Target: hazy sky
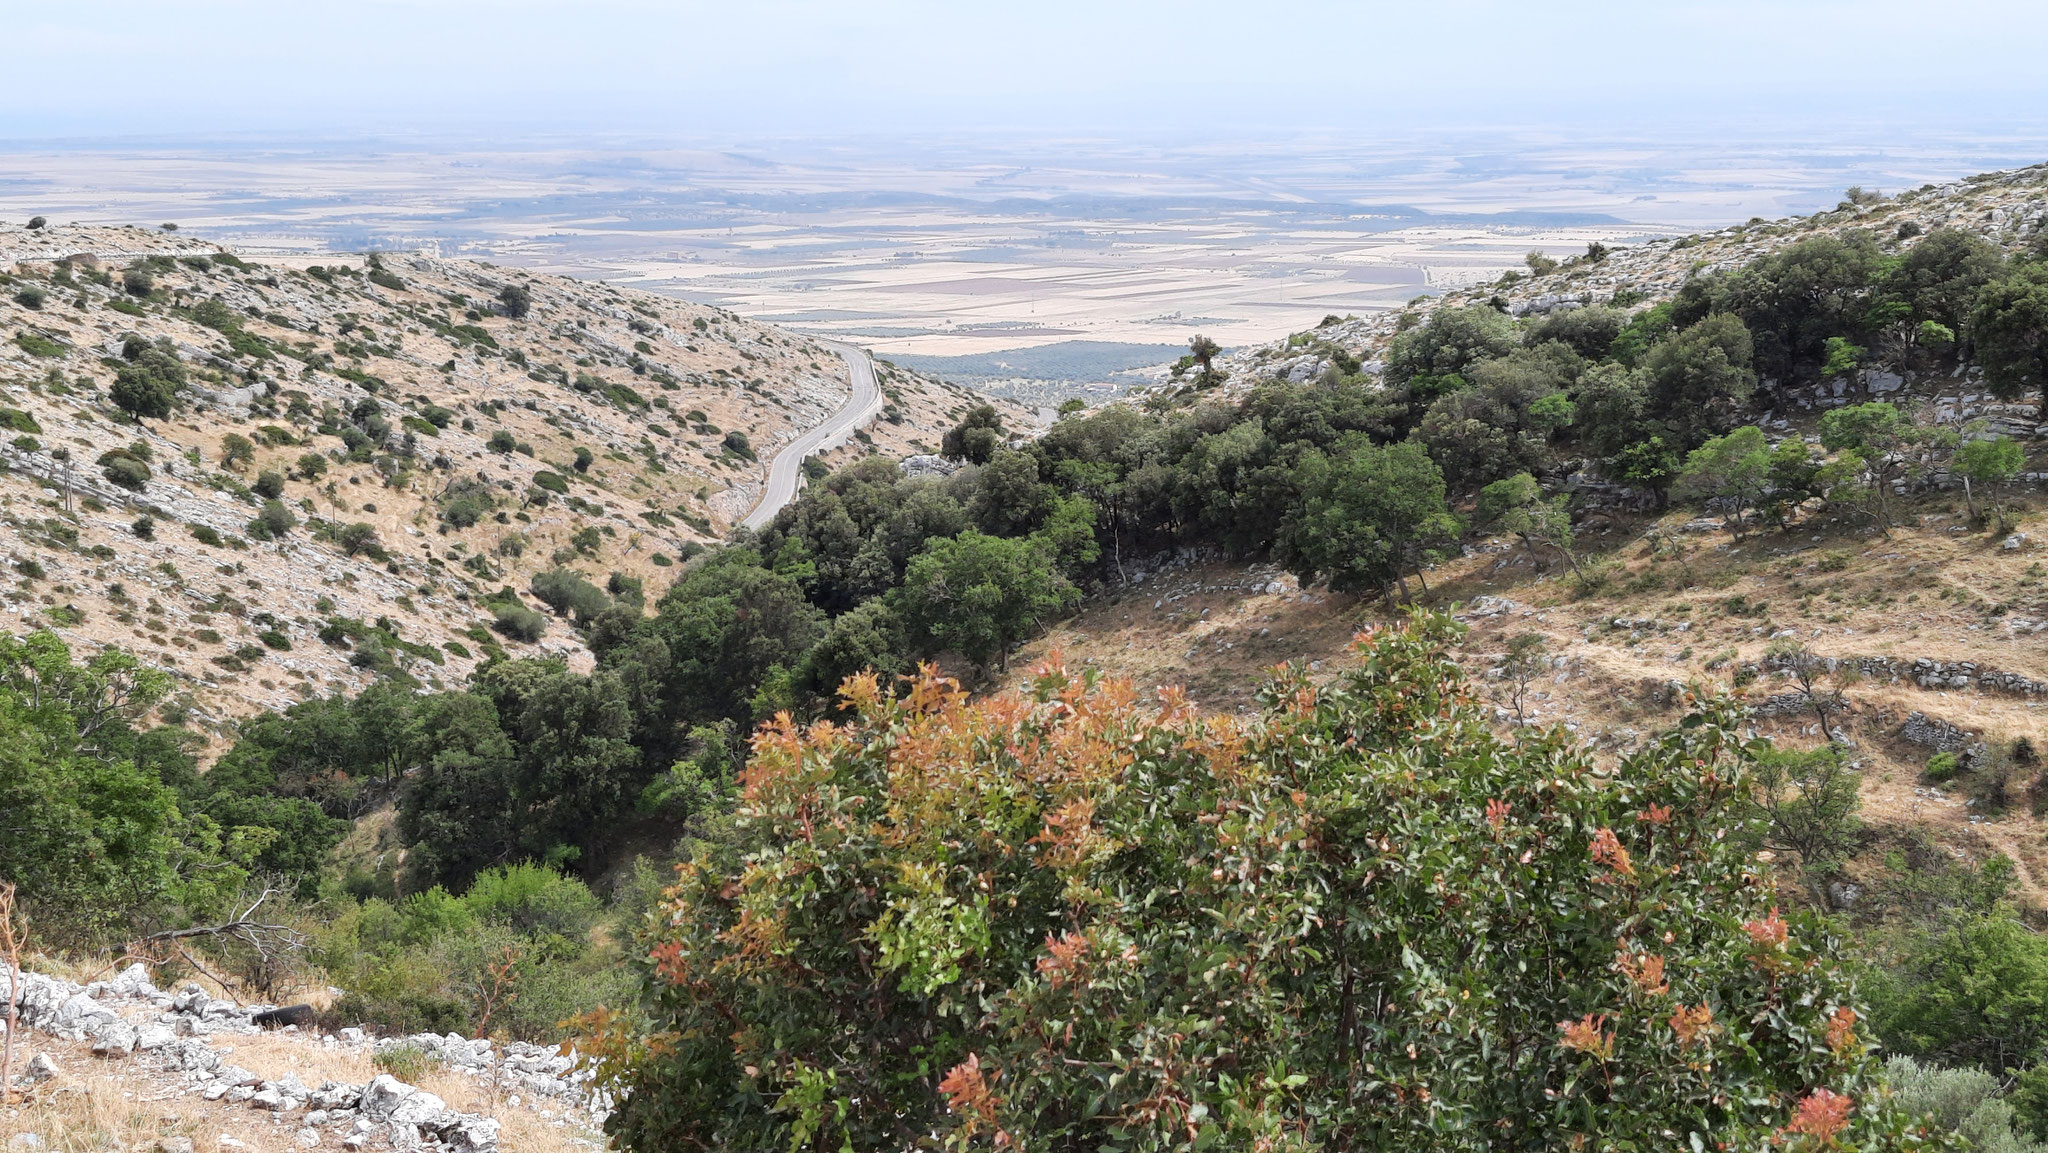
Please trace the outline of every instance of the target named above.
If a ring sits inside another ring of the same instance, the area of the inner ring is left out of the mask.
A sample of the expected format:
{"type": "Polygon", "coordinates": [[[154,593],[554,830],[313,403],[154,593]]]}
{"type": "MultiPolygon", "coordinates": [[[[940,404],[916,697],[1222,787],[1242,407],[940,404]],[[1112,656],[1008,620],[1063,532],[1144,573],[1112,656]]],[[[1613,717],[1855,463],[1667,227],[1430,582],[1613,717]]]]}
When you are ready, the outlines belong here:
{"type": "Polygon", "coordinates": [[[1547,127],[1581,132],[1638,131],[1663,123],[1738,135],[1908,122],[1989,131],[2035,123],[2048,103],[2048,72],[2038,61],[2048,22],[2043,0],[1623,2],[1596,0],[1351,0],[1030,0],[667,0],[0,0],[0,25],[12,46],[0,95],[0,141],[82,136],[191,138],[223,133],[464,133],[496,138],[558,133],[702,138],[1016,130],[1189,133],[1273,130],[1393,132],[1452,127],[1547,127]]]}

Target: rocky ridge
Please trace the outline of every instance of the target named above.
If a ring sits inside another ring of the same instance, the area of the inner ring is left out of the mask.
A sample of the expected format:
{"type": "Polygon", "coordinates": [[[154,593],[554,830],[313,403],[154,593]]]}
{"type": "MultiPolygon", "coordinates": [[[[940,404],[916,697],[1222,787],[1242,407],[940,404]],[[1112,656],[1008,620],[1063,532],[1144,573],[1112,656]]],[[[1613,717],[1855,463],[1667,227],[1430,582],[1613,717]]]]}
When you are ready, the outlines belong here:
{"type": "MultiPolygon", "coordinates": [[[[807,338],[715,309],[646,293],[417,253],[254,261],[187,234],[112,227],[0,225],[0,555],[11,567],[0,601],[16,632],[48,627],[79,651],[122,646],[179,677],[178,711],[215,731],[234,716],[326,693],[355,691],[395,669],[429,687],[461,683],[477,662],[498,649],[588,660],[578,637],[559,623],[531,643],[492,628],[506,590],[521,600],[534,573],[566,565],[602,586],[614,572],[657,596],[682,560],[751,509],[774,451],[837,409],[848,396],[842,361],[807,338]],[[110,402],[113,382],[150,348],[166,354],[185,381],[170,417],[132,422],[110,402]],[[252,523],[272,494],[295,524],[271,534],[252,523]]],[[[928,448],[977,396],[901,369],[883,369],[884,408],[842,453],[928,448]]]]}
{"type": "MultiPolygon", "coordinates": [[[[1416,304],[1427,309],[1494,302],[1516,317],[1539,316],[1621,298],[1651,305],[1672,298],[1693,273],[1732,269],[1809,236],[1873,228],[1892,233],[1909,222],[1925,233],[1947,226],[1975,232],[2007,250],[2018,250],[2048,213],[2048,163],[2027,168],[1983,174],[1875,199],[1847,201],[1831,211],[1770,222],[1759,218],[1711,231],[1614,247],[1597,261],[1575,257],[1548,274],[1527,275],[1510,268],[1516,279],[1458,289],[1416,304]]],[[[1218,390],[1227,395],[1244,392],[1268,380],[1314,380],[1335,363],[1337,350],[1361,363],[1368,374],[1378,374],[1388,345],[1401,326],[1400,312],[1391,311],[1337,319],[1286,340],[1230,350],[1214,362],[1224,379],[1218,390]]],[[[1943,419],[1959,422],[1979,416],[2012,422],[2012,435],[2048,435],[2034,406],[2000,406],[1979,387],[1974,369],[1939,388],[1943,419]]],[[[1866,370],[1854,381],[1834,381],[1790,402],[1809,409],[1855,402],[1852,391],[1881,397],[1914,383],[1882,370],[1866,370]]],[[[1152,389],[1173,393],[1186,383],[1173,379],[1152,389]]]]}
{"type": "MultiPolygon", "coordinates": [[[[175,994],[156,989],[139,963],[109,980],[83,985],[32,972],[19,974],[17,1050],[25,1050],[36,1032],[90,1045],[95,1058],[137,1062],[163,1090],[158,1099],[197,1098],[270,1114],[292,1130],[292,1145],[308,1149],[332,1141],[343,1148],[419,1150],[428,1153],[496,1153],[502,1122],[494,1117],[452,1109],[441,1097],[383,1072],[361,1084],[329,1080],[311,1086],[291,1073],[269,1080],[231,1062],[232,1048],[216,1048],[206,1038],[258,1035],[266,1031],[254,1021],[276,1006],[238,1004],[213,998],[194,984],[175,994]]],[[[596,1129],[606,1115],[603,1100],[592,1093],[573,1056],[551,1047],[428,1034],[372,1040],[361,1029],[345,1028],[334,1034],[302,1033],[303,1043],[326,1051],[349,1050],[380,1054],[406,1048],[449,1070],[490,1083],[511,1108],[554,1103],[546,1112],[561,1124],[596,1129]]],[[[18,1086],[28,1089],[65,1075],[48,1053],[24,1055],[18,1086]]],[[[11,991],[17,974],[0,964],[0,1005],[11,991]]]]}

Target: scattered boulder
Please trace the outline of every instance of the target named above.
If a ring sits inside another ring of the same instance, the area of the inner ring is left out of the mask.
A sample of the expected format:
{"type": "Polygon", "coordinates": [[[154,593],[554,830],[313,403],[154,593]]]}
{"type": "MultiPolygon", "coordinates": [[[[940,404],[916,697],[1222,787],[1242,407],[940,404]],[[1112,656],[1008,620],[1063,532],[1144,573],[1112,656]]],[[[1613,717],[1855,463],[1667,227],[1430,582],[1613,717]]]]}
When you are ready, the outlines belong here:
{"type": "Polygon", "coordinates": [[[92,1040],[92,1051],[99,1056],[126,1056],[135,1050],[138,1039],[138,1030],[131,1024],[118,1016],[92,1017],[86,1031],[92,1040]]]}
{"type": "Polygon", "coordinates": [[[396,1079],[388,1074],[380,1074],[365,1087],[361,1095],[361,1111],[364,1117],[379,1122],[416,1125],[446,1110],[446,1103],[440,1098],[396,1079]]]}

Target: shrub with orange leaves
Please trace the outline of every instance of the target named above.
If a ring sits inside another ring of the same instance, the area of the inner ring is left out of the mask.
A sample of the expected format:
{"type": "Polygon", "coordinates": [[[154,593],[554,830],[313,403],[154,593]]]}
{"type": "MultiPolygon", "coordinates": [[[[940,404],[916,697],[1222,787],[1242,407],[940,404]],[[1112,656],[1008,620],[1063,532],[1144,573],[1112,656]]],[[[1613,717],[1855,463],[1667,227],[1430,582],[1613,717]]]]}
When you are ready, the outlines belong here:
{"type": "Polygon", "coordinates": [[[1023,691],[975,699],[927,669],[901,695],[860,677],[843,688],[852,719],[802,728],[782,717],[757,734],[738,818],[743,842],[729,860],[686,865],[644,947],[647,1005],[635,1035],[608,1018],[599,1034],[616,1141],[627,1150],[838,1148],[1398,1149],[1759,1147],[1788,1138],[1885,1149],[1918,1141],[1872,1091],[1872,1058],[1840,1032],[1855,993],[1823,923],[1779,913],[1752,870],[1734,805],[1754,751],[1721,703],[1608,767],[1560,729],[1503,742],[1490,731],[1447,652],[1458,626],[1425,614],[1359,638],[1357,667],[1327,685],[1282,668],[1257,720],[1203,717],[1172,691],[1147,705],[1133,687],[1048,664],[1023,691]],[[1845,1100],[1838,1126],[1807,1111],[1845,1100]],[[1760,925],[1776,961],[1756,966],[1760,925]]]}

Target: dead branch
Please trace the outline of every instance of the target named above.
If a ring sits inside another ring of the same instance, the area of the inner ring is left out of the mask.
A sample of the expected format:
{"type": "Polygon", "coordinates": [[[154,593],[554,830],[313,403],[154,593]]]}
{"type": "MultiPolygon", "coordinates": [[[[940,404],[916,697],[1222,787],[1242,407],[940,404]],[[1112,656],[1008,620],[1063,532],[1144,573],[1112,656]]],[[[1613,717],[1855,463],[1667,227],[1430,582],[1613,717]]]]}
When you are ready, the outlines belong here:
{"type": "Polygon", "coordinates": [[[147,956],[152,948],[172,950],[190,967],[216,983],[240,1004],[229,981],[206,969],[186,946],[190,942],[205,938],[221,941],[238,941],[245,945],[267,964],[303,951],[309,943],[305,935],[291,925],[256,920],[257,911],[280,890],[267,887],[245,908],[223,923],[165,930],[139,938],[130,944],[128,953],[147,956]]]}
{"type": "Polygon", "coordinates": [[[12,1062],[15,1037],[18,1025],[18,1004],[20,997],[22,977],[14,911],[16,887],[13,883],[0,883],[0,953],[8,967],[6,975],[8,987],[4,1016],[5,1037],[0,1039],[0,1105],[12,1100],[12,1062]]]}

